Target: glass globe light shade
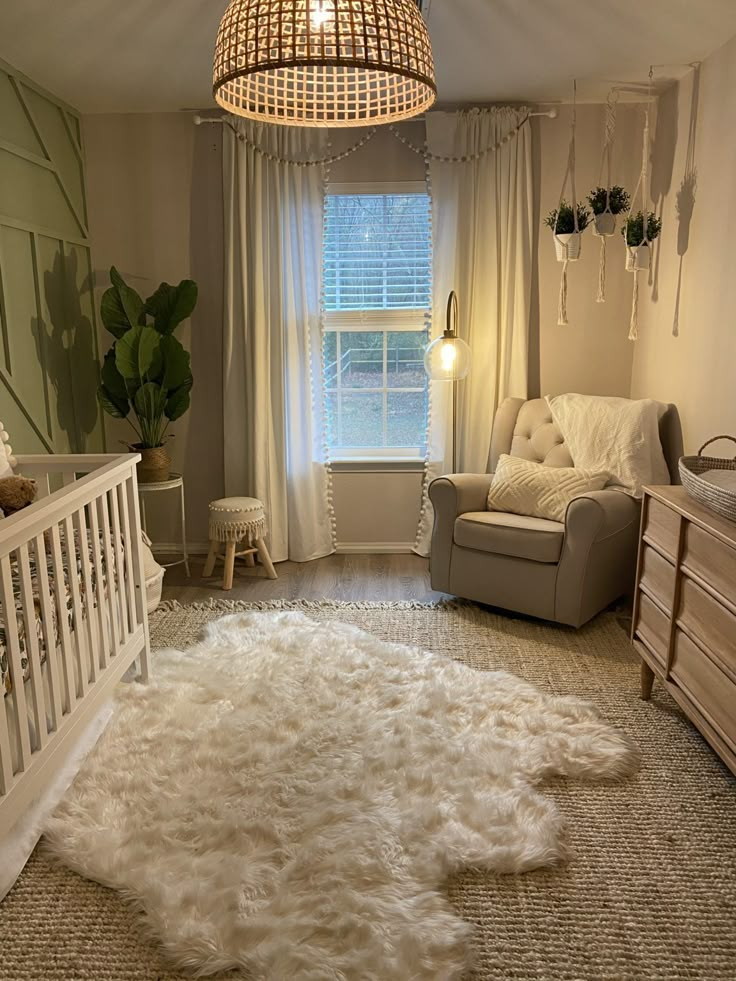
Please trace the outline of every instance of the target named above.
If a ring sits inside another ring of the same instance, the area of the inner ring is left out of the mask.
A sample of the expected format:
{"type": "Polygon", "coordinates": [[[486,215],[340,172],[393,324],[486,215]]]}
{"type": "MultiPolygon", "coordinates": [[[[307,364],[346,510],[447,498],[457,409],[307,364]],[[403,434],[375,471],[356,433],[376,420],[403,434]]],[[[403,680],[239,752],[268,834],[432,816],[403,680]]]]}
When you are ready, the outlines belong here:
{"type": "Polygon", "coordinates": [[[424,359],[425,370],[430,379],[455,381],[466,378],[470,371],[471,365],[471,351],[468,345],[451,331],[446,331],[444,335],[433,342],[426,349],[424,359]]]}

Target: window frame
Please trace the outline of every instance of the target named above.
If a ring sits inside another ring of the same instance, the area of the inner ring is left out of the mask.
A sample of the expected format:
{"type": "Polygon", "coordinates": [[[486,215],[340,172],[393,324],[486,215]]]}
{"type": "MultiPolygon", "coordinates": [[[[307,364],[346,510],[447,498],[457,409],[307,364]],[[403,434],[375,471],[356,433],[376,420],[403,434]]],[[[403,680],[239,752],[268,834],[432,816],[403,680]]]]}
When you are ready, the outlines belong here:
{"type": "MultiPolygon", "coordinates": [[[[358,332],[383,332],[383,378],[387,378],[388,334],[428,332],[428,322],[431,311],[427,308],[411,308],[383,309],[371,308],[362,310],[323,310],[323,333],[336,333],[336,357],[339,365],[343,335],[358,332]]],[[[422,463],[427,452],[421,446],[381,447],[329,448],[331,462],[336,463],[422,463]]],[[[425,181],[393,181],[389,182],[329,182],[326,189],[326,197],[344,195],[372,195],[381,196],[414,194],[428,196],[428,189],[425,181]]],[[[387,386],[349,390],[369,394],[382,394],[384,434],[387,423],[389,393],[426,393],[426,383],[424,388],[391,388],[387,386]]],[[[342,377],[338,369],[335,389],[338,417],[341,413],[342,377]]]]}

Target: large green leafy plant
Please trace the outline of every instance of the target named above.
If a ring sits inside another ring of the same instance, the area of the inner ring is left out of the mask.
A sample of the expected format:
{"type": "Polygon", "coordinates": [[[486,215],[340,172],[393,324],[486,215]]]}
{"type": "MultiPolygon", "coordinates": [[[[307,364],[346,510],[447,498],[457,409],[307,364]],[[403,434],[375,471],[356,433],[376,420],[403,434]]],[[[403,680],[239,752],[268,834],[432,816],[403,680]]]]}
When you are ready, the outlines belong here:
{"type": "Polygon", "coordinates": [[[190,364],[190,355],[173,335],[176,328],[191,315],[196,305],[198,290],[195,282],[186,280],[175,286],[164,283],[145,301],[123,279],[113,266],[110,271],[111,286],[102,297],[101,314],[105,327],[116,339],[102,366],[99,399],[104,410],[113,417],[128,420],[138,436],[137,449],[162,446],[169,424],[188,411],[193,380],[190,364]]]}

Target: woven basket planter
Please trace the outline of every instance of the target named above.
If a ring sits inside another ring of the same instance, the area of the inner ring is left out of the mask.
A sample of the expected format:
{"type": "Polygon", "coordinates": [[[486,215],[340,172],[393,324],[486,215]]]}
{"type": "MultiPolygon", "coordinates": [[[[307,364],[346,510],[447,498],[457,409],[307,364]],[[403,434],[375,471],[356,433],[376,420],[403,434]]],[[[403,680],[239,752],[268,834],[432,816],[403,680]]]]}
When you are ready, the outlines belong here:
{"type": "Polygon", "coordinates": [[[736,522],[736,492],[720,487],[705,479],[701,475],[712,470],[736,471],[736,457],[732,459],[703,456],[703,451],[710,445],[720,439],[725,439],[736,443],[736,436],[716,436],[703,445],[696,456],[683,456],[679,462],[679,471],[682,482],[688,494],[695,500],[727,519],[736,522]]]}
{"type": "Polygon", "coordinates": [[[572,233],[564,233],[554,234],[554,239],[557,261],[561,263],[567,261],[575,261],[580,258],[582,233],[580,232],[574,232],[572,233]]]}
{"type": "Polygon", "coordinates": [[[641,245],[637,247],[626,246],[626,270],[631,272],[648,270],[651,262],[651,248],[645,245],[641,245]]]}
{"type": "Polygon", "coordinates": [[[171,459],[165,446],[151,448],[134,445],[130,448],[141,455],[141,460],[137,465],[138,483],[155,483],[167,481],[170,477],[171,459]]]}
{"type": "Polygon", "coordinates": [[[615,234],[616,227],[616,216],[610,212],[602,212],[604,213],[594,215],[594,223],[593,230],[595,235],[599,237],[609,237],[615,234]]]}

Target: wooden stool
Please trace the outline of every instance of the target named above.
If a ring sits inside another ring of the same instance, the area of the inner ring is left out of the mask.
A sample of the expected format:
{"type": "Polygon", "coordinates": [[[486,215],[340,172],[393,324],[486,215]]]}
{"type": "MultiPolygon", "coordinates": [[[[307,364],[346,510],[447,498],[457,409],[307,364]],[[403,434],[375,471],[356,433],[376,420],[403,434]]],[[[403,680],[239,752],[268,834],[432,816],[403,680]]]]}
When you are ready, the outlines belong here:
{"type": "Polygon", "coordinates": [[[255,566],[254,555],[258,555],[270,579],[278,578],[263,538],[266,532],[266,517],[263,505],[257,498],[235,497],[218,500],[209,504],[209,528],[210,548],[203,574],[205,578],[212,575],[221,544],[225,543],[223,590],[232,590],[235,557],[245,557],[248,566],[255,566]],[[237,551],[240,542],[246,547],[237,551]]]}

